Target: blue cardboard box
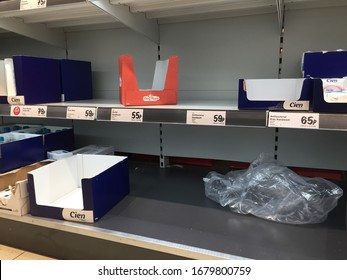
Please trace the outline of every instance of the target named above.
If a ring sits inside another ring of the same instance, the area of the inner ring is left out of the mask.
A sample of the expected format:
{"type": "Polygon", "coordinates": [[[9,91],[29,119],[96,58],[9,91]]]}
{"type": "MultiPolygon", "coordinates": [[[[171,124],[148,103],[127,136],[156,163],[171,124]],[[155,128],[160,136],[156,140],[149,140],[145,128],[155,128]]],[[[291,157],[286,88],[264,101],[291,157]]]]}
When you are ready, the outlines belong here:
{"type": "Polygon", "coordinates": [[[331,51],[309,52],[304,52],[302,60],[302,69],[304,77],[321,78],[341,78],[347,75],[347,51],[338,50],[336,51],[331,51]]]}
{"type": "Polygon", "coordinates": [[[27,104],[25,105],[44,103],[51,103],[65,101],[85,100],[93,98],[91,62],[85,61],[62,59],[56,59],[39,57],[25,56],[13,56],[12,59],[8,59],[3,68],[4,68],[6,63],[12,67],[7,67],[6,71],[2,71],[2,65],[0,60],[0,82],[10,84],[14,83],[7,95],[0,92],[0,103],[21,104],[27,104]],[[3,81],[1,82],[1,76],[4,76],[3,81]]]}
{"type": "Polygon", "coordinates": [[[40,135],[21,133],[13,132],[8,133],[0,134],[0,173],[2,173],[28,165],[37,162],[41,161],[46,158],[44,152],[44,150],[41,136],[40,135]]]}
{"type": "Polygon", "coordinates": [[[292,110],[309,110],[310,102],[312,99],[313,87],[313,83],[312,79],[239,79],[238,104],[238,109],[260,109],[265,110],[269,109],[292,110]]]}
{"type": "Polygon", "coordinates": [[[62,159],[28,173],[28,188],[31,214],[37,216],[72,221],[93,223],[100,219],[129,193],[129,179],[128,162],[126,157],[113,156],[109,155],[95,155],[80,154],[62,159]]]}
{"type": "Polygon", "coordinates": [[[25,129],[19,130],[17,132],[26,133],[31,133],[35,134],[42,135],[42,139],[45,153],[49,151],[58,150],[62,150],[71,151],[75,149],[74,134],[73,128],[69,127],[49,126],[36,126],[25,129]]]}
{"type": "Polygon", "coordinates": [[[60,62],[56,59],[38,57],[26,56],[13,56],[13,61],[17,96],[24,96],[24,104],[33,104],[55,102],[60,102],[61,100],[62,91],[60,73],[60,62]]]}
{"type": "Polygon", "coordinates": [[[63,95],[63,100],[66,101],[85,100],[93,98],[92,79],[92,75],[91,62],[87,61],[70,60],[66,59],[60,60],[61,68],[61,79],[63,95]]]}

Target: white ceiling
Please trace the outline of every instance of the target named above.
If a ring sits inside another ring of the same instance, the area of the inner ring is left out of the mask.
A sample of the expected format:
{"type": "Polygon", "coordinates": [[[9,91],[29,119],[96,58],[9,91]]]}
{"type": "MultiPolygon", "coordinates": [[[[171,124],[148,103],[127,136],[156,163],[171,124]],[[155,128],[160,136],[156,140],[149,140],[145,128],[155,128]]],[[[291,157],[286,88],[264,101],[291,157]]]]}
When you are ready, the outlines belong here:
{"type": "MultiPolygon", "coordinates": [[[[114,5],[118,5],[127,6],[131,13],[144,13],[147,18],[152,19],[157,19],[159,23],[177,22],[182,21],[225,17],[260,13],[277,12],[276,0],[170,0],[109,0],[114,5]]],[[[68,27],[92,25],[115,23],[117,20],[104,11],[96,7],[87,1],[80,1],[82,2],[49,7],[42,9],[24,11],[6,12],[0,13],[0,17],[13,17],[20,18],[26,23],[45,23],[49,27],[68,27]]],[[[338,5],[347,6],[347,0],[284,0],[285,7],[288,9],[296,9],[334,6],[338,5]]]]}
{"type": "MultiPolygon", "coordinates": [[[[277,3],[282,1],[287,9],[322,8],[332,6],[347,6],[347,0],[169,0],[109,0],[112,5],[125,7],[133,14],[142,14],[148,19],[155,19],[159,24],[206,19],[246,15],[266,13],[277,13],[277,3]]],[[[1,7],[4,2],[0,2],[0,18],[14,18],[19,19],[28,24],[43,23],[49,28],[63,28],[67,31],[71,31],[84,29],[108,27],[109,28],[123,27],[125,26],[107,12],[95,6],[87,0],[82,0],[76,3],[70,3],[66,0],[66,4],[57,5],[43,9],[39,9],[24,11],[1,11],[1,7]]],[[[18,2],[21,0],[9,0],[18,2]]]]}

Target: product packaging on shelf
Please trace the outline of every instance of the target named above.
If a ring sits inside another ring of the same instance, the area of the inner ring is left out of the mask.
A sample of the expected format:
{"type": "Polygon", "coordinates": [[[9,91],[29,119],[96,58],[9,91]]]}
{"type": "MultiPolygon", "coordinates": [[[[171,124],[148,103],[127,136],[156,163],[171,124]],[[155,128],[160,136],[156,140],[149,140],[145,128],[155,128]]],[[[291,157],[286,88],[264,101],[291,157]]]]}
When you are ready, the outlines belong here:
{"type": "Polygon", "coordinates": [[[8,124],[0,126],[0,133],[17,132],[21,130],[27,129],[30,128],[35,128],[40,127],[40,125],[18,124],[8,124]]]}
{"type": "Polygon", "coordinates": [[[114,148],[113,146],[97,145],[89,145],[73,151],[71,152],[74,154],[90,154],[107,155],[113,155],[114,153],[114,148]]]}
{"type": "Polygon", "coordinates": [[[29,213],[29,198],[27,188],[27,174],[28,172],[50,163],[49,161],[44,161],[29,165],[4,173],[0,174],[0,212],[5,213],[11,214],[19,216],[29,213]]]}
{"type": "Polygon", "coordinates": [[[347,113],[347,77],[343,78],[334,78],[314,79],[314,91],[313,106],[312,110],[315,112],[324,112],[343,113],[347,113]]]}
{"type": "Polygon", "coordinates": [[[347,51],[341,50],[337,50],[335,51],[305,52],[302,59],[302,68],[303,76],[314,78],[313,104],[312,111],[318,112],[347,113],[347,107],[347,51]]]}
{"type": "Polygon", "coordinates": [[[34,104],[52,102],[60,102],[62,92],[60,74],[60,64],[58,60],[49,58],[26,56],[17,55],[12,57],[13,61],[15,81],[17,94],[16,98],[22,98],[19,104],[34,104]]]}
{"type": "Polygon", "coordinates": [[[74,150],[70,152],[65,150],[53,150],[49,152],[47,152],[47,155],[48,159],[57,160],[58,160],[69,157],[76,154],[85,154],[106,155],[114,155],[114,148],[113,146],[93,145],[89,145],[84,147],[74,150]]]}
{"type": "Polygon", "coordinates": [[[44,160],[46,157],[44,153],[44,149],[41,135],[34,134],[13,132],[6,133],[0,134],[0,173],[2,173],[28,165],[37,162],[44,160]]]}
{"type": "Polygon", "coordinates": [[[0,62],[0,103],[4,103],[26,105],[44,103],[51,103],[65,101],[70,101],[92,99],[92,77],[91,62],[87,61],[48,58],[28,56],[17,55],[0,62]]]}
{"type": "Polygon", "coordinates": [[[313,83],[312,79],[298,79],[239,79],[238,104],[238,109],[273,109],[296,110],[309,110],[311,99],[312,101],[313,83]]]}
{"type": "Polygon", "coordinates": [[[47,154],[47,158],[53,160],[58,160],[69,157],[73,155],[73,153],[65,150],[55,150],[51,151],[48,151],[47,154]]]}
{"type": "Polygon", "coordinates": [[[87,61],[70,60],[66,59],[60,60],[61,70],[61,81],[62,85],[63,101],[71,101],[93,99],[92,80],[92,75],[91,62],[87,61]]]}
{"type": "Polygon", "coordinates": [[[42,139],[45,153],[51,151],[59,149],[63,149],[68,151],[72,151],[75,147],[74,140],[74,133],[73,128],[69,127],[49,126],[34,126],[24,129],[19,130],[16,132],[25,133],[30,133],[42,135],[42,139]]]}
{"type": "Polygon", "coordinates": [[[156,64],[152,88],[147,90],[139,89],[132,57],[129,55],[123,55],[119,57],[119,72],[120,84],[119,89],[120,101],[124,106],[139,105],[173,105],[177,104],[178,80],[178,56],[170,56],[168,60],[162,61],[157,61],[156,64]]]}
{"type": "Polygon", "coordinates": [[[82,222],[92,223],[97,221],[126,196],[129,192],[129,175],[127,158],[123,157],[106,155],[92,155],[78,154],[67,158],[56,161],[48,165],[28,173],[28,186],[31,214],[36,216],[82,222]]]}
{"type": "Polygon", "coordinates": [[[320,78],[341,78],[347,75],[347,51],[341,50],[334,51],[307,52],[304,53],[302,59],[302,69],[303,77],[320,78]]]}

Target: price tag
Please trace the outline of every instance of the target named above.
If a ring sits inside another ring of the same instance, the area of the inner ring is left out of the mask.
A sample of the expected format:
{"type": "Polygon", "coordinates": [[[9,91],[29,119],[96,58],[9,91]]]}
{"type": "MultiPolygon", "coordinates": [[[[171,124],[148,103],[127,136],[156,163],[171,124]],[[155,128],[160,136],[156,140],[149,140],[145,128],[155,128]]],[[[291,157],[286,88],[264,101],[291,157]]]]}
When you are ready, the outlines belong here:
{"type": "Polygon", "coordinates": [[[271,127],[297,128],[319,129],[319,114],[317,113],[298,113],[278,112],[270,112],[268,118],[268,126],[271,127]]]}
{"type": "Polygon", "coordinates": [[[21,0],[20,3],[20,10],[26,10],[42,8],[46,8],[47,4],[47,0],[21,0]]]}
{"type": "Polygon", "coordinates": [[[225,126],[226,122],[226,112],[224,111],[193,111],[189,110],[187,111],[186,122],[187,124],[204,125],[216,125],[225,126]]]}
{"type": "Polygon", "coordinates": [[[112,108],[111,113],[111,121],[128,122],[143,122],[143,109],[124,109],[112,108]]]}
{"type": "Polygon", "coordinates": [[[71,106],[67,107],[66,118],[69,119],[76,119],[91,120],[95,120],[96,118],[96,108],[94,107],[69,107],[71,106]]]}
{"type": "Polygon", "coordinates": [[[47,106],[28,106],[16,105],[12,105],[10,114],[11,116],[26,117],[47,117],[47,106]]]}

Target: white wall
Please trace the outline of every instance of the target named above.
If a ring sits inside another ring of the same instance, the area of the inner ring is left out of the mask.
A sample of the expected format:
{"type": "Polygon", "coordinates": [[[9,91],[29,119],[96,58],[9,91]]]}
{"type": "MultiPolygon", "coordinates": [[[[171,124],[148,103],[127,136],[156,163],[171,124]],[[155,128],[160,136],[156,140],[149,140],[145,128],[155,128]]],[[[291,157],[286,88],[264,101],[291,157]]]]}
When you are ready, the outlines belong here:
{"type": "Polygon", "coordinates": [[[65,50],[52,46],[40,42],[26,37],[9,35],[9,36],[4,38],[0,38],[0,57],[1,59],[13,56],[14,55],[26,55],[46,57],[53,58],[65,58],[65,50]]]}
{"type": "Polygon", "coordinates": [[[208,99],[216,99],[237,101],[238,80],[242,78],[277,78],[280,37],[276,14],[259,15],[212,20],[167,24],[160,26],[161,54],[162,59],[170,55],[179,55],[179,100],[191,99],[195,100],[208,99]]]}
{"type": "Polygon", "coordinates": [[[118,57],[123,54],[128,54],[132,55],[137,75],[138,83],[140,88],[151,88],[154,74],[155,64],[158,57],[157,52],[157,45],[143,36],[127,28],[121,28],[117,29],[112,29],[91,31],[73,32],[67,34],[69,59],[88,60],[92,62],[94,96],[97,98],[108,98],[115,99],[115,103],[119,102],[118,87],[119,87],[118,68],[118,57]]]}

